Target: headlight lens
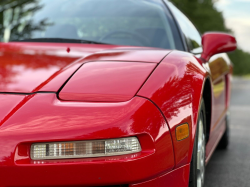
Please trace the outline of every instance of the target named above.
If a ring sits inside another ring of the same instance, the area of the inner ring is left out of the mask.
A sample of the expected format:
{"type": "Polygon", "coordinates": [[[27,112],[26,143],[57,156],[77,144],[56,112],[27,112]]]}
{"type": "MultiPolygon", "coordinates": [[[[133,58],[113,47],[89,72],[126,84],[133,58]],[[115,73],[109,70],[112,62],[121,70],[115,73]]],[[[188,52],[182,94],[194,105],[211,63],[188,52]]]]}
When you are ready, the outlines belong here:
{"type": "Polygon", "coordinates": [[[54,159],[65,159],[76,158],[95,157],[110,156],[117,155],[121,155],[139,152],[141,151],[141,147],[139,142],[136,137],[128,137],[130,138],[113,139],[103,140],[85,141],[63,142],[41,143],[32,144],[31,149],[31,159],[35,160],[54,159]]]}

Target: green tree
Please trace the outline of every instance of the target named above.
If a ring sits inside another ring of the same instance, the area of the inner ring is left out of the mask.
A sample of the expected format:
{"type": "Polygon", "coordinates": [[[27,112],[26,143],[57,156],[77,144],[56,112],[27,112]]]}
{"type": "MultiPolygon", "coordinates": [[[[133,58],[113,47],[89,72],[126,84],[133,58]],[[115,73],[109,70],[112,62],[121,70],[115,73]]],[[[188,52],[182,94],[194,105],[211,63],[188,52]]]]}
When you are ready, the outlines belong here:
{"type": "Polygon", "coordinates": [[[35,12],[42,8],[39,4],[39,0],[1,0],[0,3],[0,40],[6,41],[10,40],[8,39],[15,40],[24,38],[28,38],[30,37],[32,32],[36,30],[43,30],[46,25],[48,25],[45,20],[43,20],[38,23],[34,23],[31,21],[27,19],[27,17],[32,17],[35,12]],[[25,17],[26,19],[22,19],[25,17]],[[10,35],[11,33],[11,37],[10,39],[10,35]]]}
{"type": "MultiPolygon", "coordinates": [[[[230,29],[226,27],[224,19],[222,12],[218,11],[214,5],[215,1],[213,0],[171,0],[171,2],[177,6],[195,25],[200,32],[203,33],[210,31],[218,31],[232,33],[230,29]]],[[[237,49],[237,50],[231,53],[229,53],[229,56],[234,65],[234,74],[237,75],[243,75],[250,74],[250,54],[240,49],[237,49]]]]}
{"type": "Polygon", "coordinates": [[[229,53],[229,56],[231,60],[234,64],[234,74],[237,75],[245,75],[250,74],[250,55],[249,53],[244,51],[240,49],[237,49],[237,50],[231,53],[229,53]]]}
{"type": "Polygon", "coordinates": [[[219,31],[230,32],[230,30],[225,26],[224,19],[222,13],[217,10],[214,6],[214,4],[212,0],[202,0],[204,1],[198,0],[172,0],[173,3],[191,20],[196,26],[198,30],[202,33],[209,31],[215,31],[213,30],[219,31]]]}

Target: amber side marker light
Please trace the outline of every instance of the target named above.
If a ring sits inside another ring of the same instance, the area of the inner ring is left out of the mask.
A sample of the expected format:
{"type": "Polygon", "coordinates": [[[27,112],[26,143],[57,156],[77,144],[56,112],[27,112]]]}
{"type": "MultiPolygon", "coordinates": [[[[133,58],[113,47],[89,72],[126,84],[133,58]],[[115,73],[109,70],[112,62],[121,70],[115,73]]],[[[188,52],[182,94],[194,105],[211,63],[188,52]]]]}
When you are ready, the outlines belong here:
{"type": "Polygon", "coordinates": [[[186,124],[178,125],[180,126],[176,127],[176,137],[177,141],[180,141],[187,138],[189,135],[189,127],[187,123],[186,124]]]}
{"type": "Polygon", "coordinates": [[[97,157],[110,156],[127,154],[136,153],[141,151],[141,147],[139,142],[136,137],[130,137],[126,138],[114,139],[102,140],[84,141],[62,142],[40,143],[36,143],[31,145],[31,151],[30,155],[33,160],[56,159],[69,159],[76,158],[97,157]]]}

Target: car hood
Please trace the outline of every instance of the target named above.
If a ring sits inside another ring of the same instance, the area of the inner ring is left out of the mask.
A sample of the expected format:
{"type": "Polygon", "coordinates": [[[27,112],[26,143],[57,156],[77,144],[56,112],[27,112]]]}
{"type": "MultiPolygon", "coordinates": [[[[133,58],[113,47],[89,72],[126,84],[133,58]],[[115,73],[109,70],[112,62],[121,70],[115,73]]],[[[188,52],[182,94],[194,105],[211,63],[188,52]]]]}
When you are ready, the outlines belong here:
{"type": "Polygon", "coordinates": [[[91,61],[111,61],[146,62],[159,63],[170,51],[156,49],[107,45],[88,44],[46,43],[34,43],[14,42],[12,43],[0,43],[0,93],[23,93],[46,92],[57,92],[60,88],[82,64],[91,61]]]}

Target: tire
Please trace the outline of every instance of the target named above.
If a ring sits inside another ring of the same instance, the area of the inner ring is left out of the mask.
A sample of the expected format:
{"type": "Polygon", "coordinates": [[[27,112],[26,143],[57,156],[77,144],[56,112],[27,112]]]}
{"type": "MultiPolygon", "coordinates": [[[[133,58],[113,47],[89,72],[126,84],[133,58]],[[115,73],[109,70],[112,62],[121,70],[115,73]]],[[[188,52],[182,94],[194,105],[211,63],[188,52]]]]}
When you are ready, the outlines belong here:
{"type": "Polygon", "coordinates": [[[205,171],[205,162],[206,140],[205,136],[206,132],[206,114],[204,100],[202,99],[200,107],[199,115],[197,123],[197,127],[196,132],[193,150],[192,162],[191,160],[190,170],[189,187],[204,187],[205,171]]]}
{"type": "Polygon", "coordinates": [[[229,114],[228,112],[225,119],[226,125],[226,129],[217,147],[217,149],[223,149],[221,150],[226,149],[227,149],[229,142],[229,130],[230,132],[229,127],[229,114]]]}

